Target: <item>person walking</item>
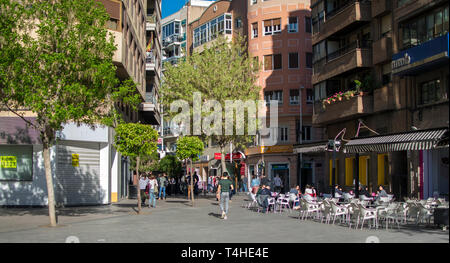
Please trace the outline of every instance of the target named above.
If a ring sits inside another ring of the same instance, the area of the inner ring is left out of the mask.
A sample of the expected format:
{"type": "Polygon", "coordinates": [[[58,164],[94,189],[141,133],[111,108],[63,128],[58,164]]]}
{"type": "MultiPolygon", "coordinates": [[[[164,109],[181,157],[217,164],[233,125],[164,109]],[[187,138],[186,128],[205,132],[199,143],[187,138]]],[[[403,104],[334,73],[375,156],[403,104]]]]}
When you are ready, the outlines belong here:
{"type": "Polygon", "coordinates": [[[166,197],[166,189],[168,185],[168,180],[166,174],[167,173],[163,173],[163,175],[159,177],[159,183],[158,181],[159,187],[159,191],[158,200],[161,200],[161,193],[163,193],[163,197],[162,197],[165,201],[166,197]]]}
{"type": "Polygon", "coordinates": [[[274,190],[275,192],[280,193],[281,191],[282,181],[278,174],[277,174],[275,178],[274,179],[274,186],[275,184],[274,190]]]}
{"type": "Polygon", "coordinates": [[[253,174],[252,173],[252,178],[251,185],[252,193],[255,194],[258,192],[260,184],[260,181],[258,177],[253,174]]]}
{"type": "Polygon", "coordinates": [[[220,207],[222,212],[221,218],[225,220],[227,219],[227,216],[229,208],[229,200],[230,190],[233,190],[233,185],[231,180],[230,180],[227,172],[224,172],[221,179],[218,184],[218,187],[216,196],[220,203],[220,207]]]}
{"type": "Polygon", "coordinates": [[[145,201],[147,198],[145,191],[146,193],[146,188],[149,182],[149,180],[146,175],[142,174],[140,177],[139,181],[139,185],[141,200],[141,205],[144,206],[145,206],[145,201]]]}
{"type": "Polygon", "coordinates": [[[155,176],[152,175],[150,178],[149,185],[149,208],[152,207],[156,208],[156,195],[158,192],[158,183],[155,177],[155,176]]]}

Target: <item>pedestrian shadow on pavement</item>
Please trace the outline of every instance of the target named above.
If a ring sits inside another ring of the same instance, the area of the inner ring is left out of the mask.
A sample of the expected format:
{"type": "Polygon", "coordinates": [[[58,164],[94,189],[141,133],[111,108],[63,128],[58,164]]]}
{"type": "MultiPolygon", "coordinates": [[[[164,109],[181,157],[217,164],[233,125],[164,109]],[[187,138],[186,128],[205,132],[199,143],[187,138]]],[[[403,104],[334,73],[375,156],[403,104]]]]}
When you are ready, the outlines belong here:
{"type": "Polygon", "coordinates": [[[221,214],[219,214],[211,212],[207,215],[211,216],[215,216],[213,217],[220,218],[221,216],[221,214]]]}

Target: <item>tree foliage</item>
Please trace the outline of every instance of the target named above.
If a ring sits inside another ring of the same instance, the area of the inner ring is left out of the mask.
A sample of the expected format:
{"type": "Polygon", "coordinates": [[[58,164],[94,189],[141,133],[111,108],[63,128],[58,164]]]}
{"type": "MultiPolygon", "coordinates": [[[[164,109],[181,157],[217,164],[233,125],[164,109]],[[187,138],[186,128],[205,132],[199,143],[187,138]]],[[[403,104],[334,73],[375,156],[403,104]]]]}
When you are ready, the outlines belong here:
{"type": "Polygon", "coordinates": [[[182,166],[181,163],[177,157],[173,155],[167,155],[159,161],[159,169],[164,172],[168,174],[168,176],[172,177],[176,177],[180,175],[182,170],[182,166]]]}
{"type": "Polygon", "coordinates": [[[141,97],[137,94],[135,85],[132,80],[120,81],[116,75],[116,67],[113,63],[113,56],[116,49],[113,37],[105,27],[109,17],[104,6],[96,0],[0,0],[0,107],[13,113],[39,132],[43,148],[45,175],[47,184],[50,225],[56,225],[49,147],[55,141],[56,131],[61,130],[64,124],[70,122],[92,125],[99,124],[116,124],[121,121],[113,104],[120,100],[135,108],[141,97]],[[33,121],[23,117],[25,111],[32,112],[35,116],[33,121]]]}
{"type": "Polygon", "coordinates": [[[177,141],[177,144],[176,155],[179,159],[184,160],[188,159],[195,160],[197,159],[199,155],[203,152],[204,148],[204,144],[203,143],[198,137],[194,136],[182,136],[184,137],[180,137],[177,141]]]}
{"type": "MultiPolygon", "coordinates": [[[[206,100],[214,100],[220,103],[224,111],[226,101],[236,101],[240,100],[244,102],[248,100],[255,101],[259,99],[259,95],[260,87],[255,84],[258,77],[259,65],[255,60],[249,57],[245,40],[243,37],[237,37],[231,42],[221,36],[210,46],[205,48],[201,53],[195,52],[184,60],[174,66],[169,63],[165,65],[166,70],[164,76],[165,85],[161,89],[161,96],[164,105],[168,105],[177,100],[183,100],[189,102],[191,110],[193,108],[193,94],[197,92],[201,93],[203,103],[206,100]]],[[[246,144],[253,136],[243,135],[225,135],[225,114],[222,114],[222,132],[218,135],[203,136],[207,139],[212,139],[224,148],[228,143],[233,142],[235,145],[240,143],[246,144]]],[[[208,115],[208,112],[202,112],[203,116],[208,115]]],[[[191,123],[193,119],[191,111],[191,123]]],[[[170,112],[166,110],[166,114],[170,112]]],[[[172,113],[173,117],[176,113],[172,113]]]]}
{"type": "Polygon", "coordinates": [[[140,101],[135,84],[129,80],[122,82],[116,77],[116,68],[112,59],[116,49],[113,37],[105,27],[109,17],[103,5],[95,0],[56,0],[50,1],[28,0],[18,1],[2,0],[1,15],[2,24],[11,13],[17,21],[3,30],[0,42],[1,55],[9,60],[1,62],[0,88],[0,101],[7,109],[20,116],[20,109],[25,108],[37,114],[34,122],[25,121],[39,131],[44,144],[52,144],[56,131],[62,129],[63,124],[69,122],[92,124],[105,123],[112,124],[113,117],[117,117],[114,110],[114,103],[122,99],[134,107],[140,101]]]}
{"type": "Polygon", "coordinates": [[[124,156],[134,157],[151,156],[157,151],[157,143],[158,135],[157,131],[150,126],[138,123],[121,123],[116,127],[115,144],[116,149],[124,156]]]}

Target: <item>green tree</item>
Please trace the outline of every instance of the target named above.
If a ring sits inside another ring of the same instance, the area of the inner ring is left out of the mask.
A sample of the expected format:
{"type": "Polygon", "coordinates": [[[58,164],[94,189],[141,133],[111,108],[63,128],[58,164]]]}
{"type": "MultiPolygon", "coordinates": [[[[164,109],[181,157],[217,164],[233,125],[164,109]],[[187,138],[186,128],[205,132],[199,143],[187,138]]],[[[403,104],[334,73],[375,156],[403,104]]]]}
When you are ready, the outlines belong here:
{"type": "Polygon", "coordinates": [[[50,226],[56,226],[55,203],[50,161],[50,147],[55,141],[56,131],[60,131],[65,123],[72,122],[79,124],[84,123],[90,125],[101,124],[117,124],[120,120],[113,104],[120,100],[135,107],[140,98],[136,91],[135,84],[129,80],[122,82],[116,77],[116,68],[112,60],[116,48],[112,34],[108,33],[106,26],[109,16],[101,3],[93,0],[53,0],[49,1],[31,0],[0,0],[0,104],[9,111],[20,117],[30,126],[39,132],[43,150],[45,173],[47,183],[50,226]],[[23,117],[24,110],[34,112],[35,120],[31,121],[23,117]]]}
{"type": "Polygon", "coordinates": [[[177,157],[173,155],[167,155],[159,161],[159,167],[161,171],[165,172],[168,176],[173,177],[174,177],[178,176],[181,172],[182,168],[181,163],[177,157]]]}
{"type": "MultiPolygon", "coordinates": [[[[139,181],[140,161],[141,156],[152,156],[157,150],[157,145],[158,135],[157,131],[150,126],[138,123],[121,123],[116,127],[115,144],[116,149],[123,155],[133,158],[136,158],[136,172],[137,178],[139,181]]],[[[139,188],[137,192],[138,202],[138,214],[141,210],[141,197],[139,188]]]]}
{"type": "MultiPolygon", "coordinates": [[[[192,171],[192,161],[197,159],[199,155],[203,152],[204,148],[204,144],[198,137],[194,136],[182,136],[177,141],[177,146],[176,153],[177,157],[181,160],[187,160],[190,162],[189,171],[192,171]]],[[[192,202],[192,206],[194,206],[194,202],[193,181],[193,173],[191,173],[190,188],[191,194],[190,192],[192,202]]]]}
{"type": "MultiPolygon", "coordinates": [[[[256,85],[260,66],[256,61],[248,55],[246,42],[243,37],[236,37],[233,41],[229,41],[220,35],[210,46],[205,48],[201,53],[195,52],[184,60],[180,61],[177,65],[173,66],[168,63],[165,66],[164,80],[165,84],[161,90],[161,97],[163,101],[163,105],[168,105],[177,100],[183,100],[190,103],[191,115],[190,119],[193,124],[193,95],[198,91],[201,95],[202,102],[206,100],[215,100],[225,109],[226,105],[226,101],[255,101],[259,99],[260,87],[256,85]]],[[[222,158],[222,170],[226,171],[225,158],[225,149],[231,142],[237,147],[245,147],[253,137],[247,133],[248,128],[247,114],[244,114],[244,119],[240,119],[237,113],[233,115],[237,122],[244,123],[245,129],[244,135],[240,135],[236,132],[228,136],[225,131],[226,125],[225,114],[222,114],[221,125],[222,129],[220,134],[202,135],[205,140],[214,140],[220,146],[222,158]]],[[[164,110],[173,116],[177,114],[164,110]]],[[[202,112],[203,116],[207,116],[208,112],[202,112]]],[[[191,123],[190,127],[199,128],[194,126],[191,123]]],[[[198,135],[191,131],[191,134],[198,135]]],[[[233,130],[237,127],[233,125],[233,130]]]]}

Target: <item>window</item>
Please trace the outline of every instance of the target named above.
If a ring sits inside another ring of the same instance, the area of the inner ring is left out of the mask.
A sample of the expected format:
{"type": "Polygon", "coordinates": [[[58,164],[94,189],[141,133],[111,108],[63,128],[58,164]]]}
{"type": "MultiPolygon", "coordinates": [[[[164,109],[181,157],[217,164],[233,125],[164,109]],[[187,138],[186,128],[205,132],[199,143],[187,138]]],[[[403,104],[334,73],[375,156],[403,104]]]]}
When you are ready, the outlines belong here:
{"type": "Polygon", "coordinates": [[[311,139],[311,126],[302,126],[302,139],[303,143],[305,141],[310,141],[311,139]]]}
{"type": "Polygon", "coordinates": [[[252,26],[252,38],[257,38],[258,36],[258,23],[253,23],[252,26]]]}
{"type": "Polygon", "coordinates": [[[279,104],[282,104],[283,102],[283,94],[282,90],[277,90],[275,91],[267,91],[264,93],[266,104],[269,104],[270,102],[270,100],[277,100],[279,104]]]}
{"type": "Polygon", "coordinates": [[[306,52],[306,68],[312,68],[312,62],[313,54],[309,52],[306,52]]]}
{"type": "Polygon", "coordinates": [[[415,18],[406,22],[401,24],[400,27],[402,31],[402,37],[401,42],[402,46],[402,50],[410,48],[421,44],[434,38],[441,36],[449,32],[448,7],[449,6],[442,8],[438,8],[415,18]]]}
{"type": "Polygon", "coordinates": [[[275,19],[267,20],[263,21],[264,31],[264,35],[268,35],[277,34],[281,33],[281,20],[282,19],[279,18],[275,19]]]}
{"type": "Polygon", "coordinates": [[[291,89],[290,91],[290,95],[289,104],[292,105],[298,105],[299,103],[299,90],[297,89],[291,89]]]}
{"type": "Polygon", "coordinates": [[[420,85],[420,104],[426,104],[438,101],[440,100],[441,93],[440,90],[440,81],[441,80],[438,79],[426,82],[425,82],[420,85]]]}
{"type": "Polygon", "coordinates": [[[265,55],[264,58],[264,70],[272,70],[281,69],[282,67],[282,59],[281,54],[275,54],[273,55],[265,55]]]}
{"type": "MultiPolygon", "coordinates": [[[[194,33],[193,46],[194,48],[199,46],[216,38],[217,38],[218,34],[232,34],[232,16],[229,14],[225,14],[213,19],[206,23],[194,29],[194,33]]],[[[242,20],[240,20],[240,26],[242,26],[242,20]]],[[[179,26],[179,21],[178,24],[179,26]]]]}
{"type": "Polygon", "coordinates": [[[311,17],[305,17],[305,31],[306,33],[310,33],[312,32],[311,17]]]}
{"type": "Polygon", "coordinates": [[[298,53],[289,53],[289,68],[292,69],[299,68],[298,59],[298,53]]]}
{"type": "Polygon", "coordinates": [[[288,32],[290,33],[294,33],[298,32],[298,24],[297,17],[289,17],[288,32]]]}
{"type": "Polygon", "coordinates": [[[312,89],[306,89],[306,103],[308,104],[312,104],[314,100],[314,93],[312,89]]]}
{"type": "Polygon", "coordinates": [[[288,140],[288,127],[279,127],[279,141],[283,142],[287,142],[288,140]]]}
{"type": "Polygon", "coordinates": [[[107,21],[106,25],[107,29],[115,30],[119,30],[118,26],[119,24],[117,19],[111,18],[107,21]]]}
{"type": "Polygon", "coordinates": [[[32,180],[33,164],[33,147],[30,145],[0,145],[0,180],[8,180],[19,181],[32,180]]]}
{"type": "Polygon", "coordinates": [[[251,0],[251,5],[257,4],[257,0],[251,0]]]}
{"type": "Polygon", "coordinates": [[[319,83],[315,85],[314,86],[314,91],[315,97],[314,95],[315,101],[319,101],[327,98],[326,89],[326,81],[324,81],[319,83]]]}
{"type": "Polygon", "coordinates": [[[241,28],[242,26],[242,19],[240,18],[236,18],[235,22],[236,26],[236,28],[241,28]]]}

